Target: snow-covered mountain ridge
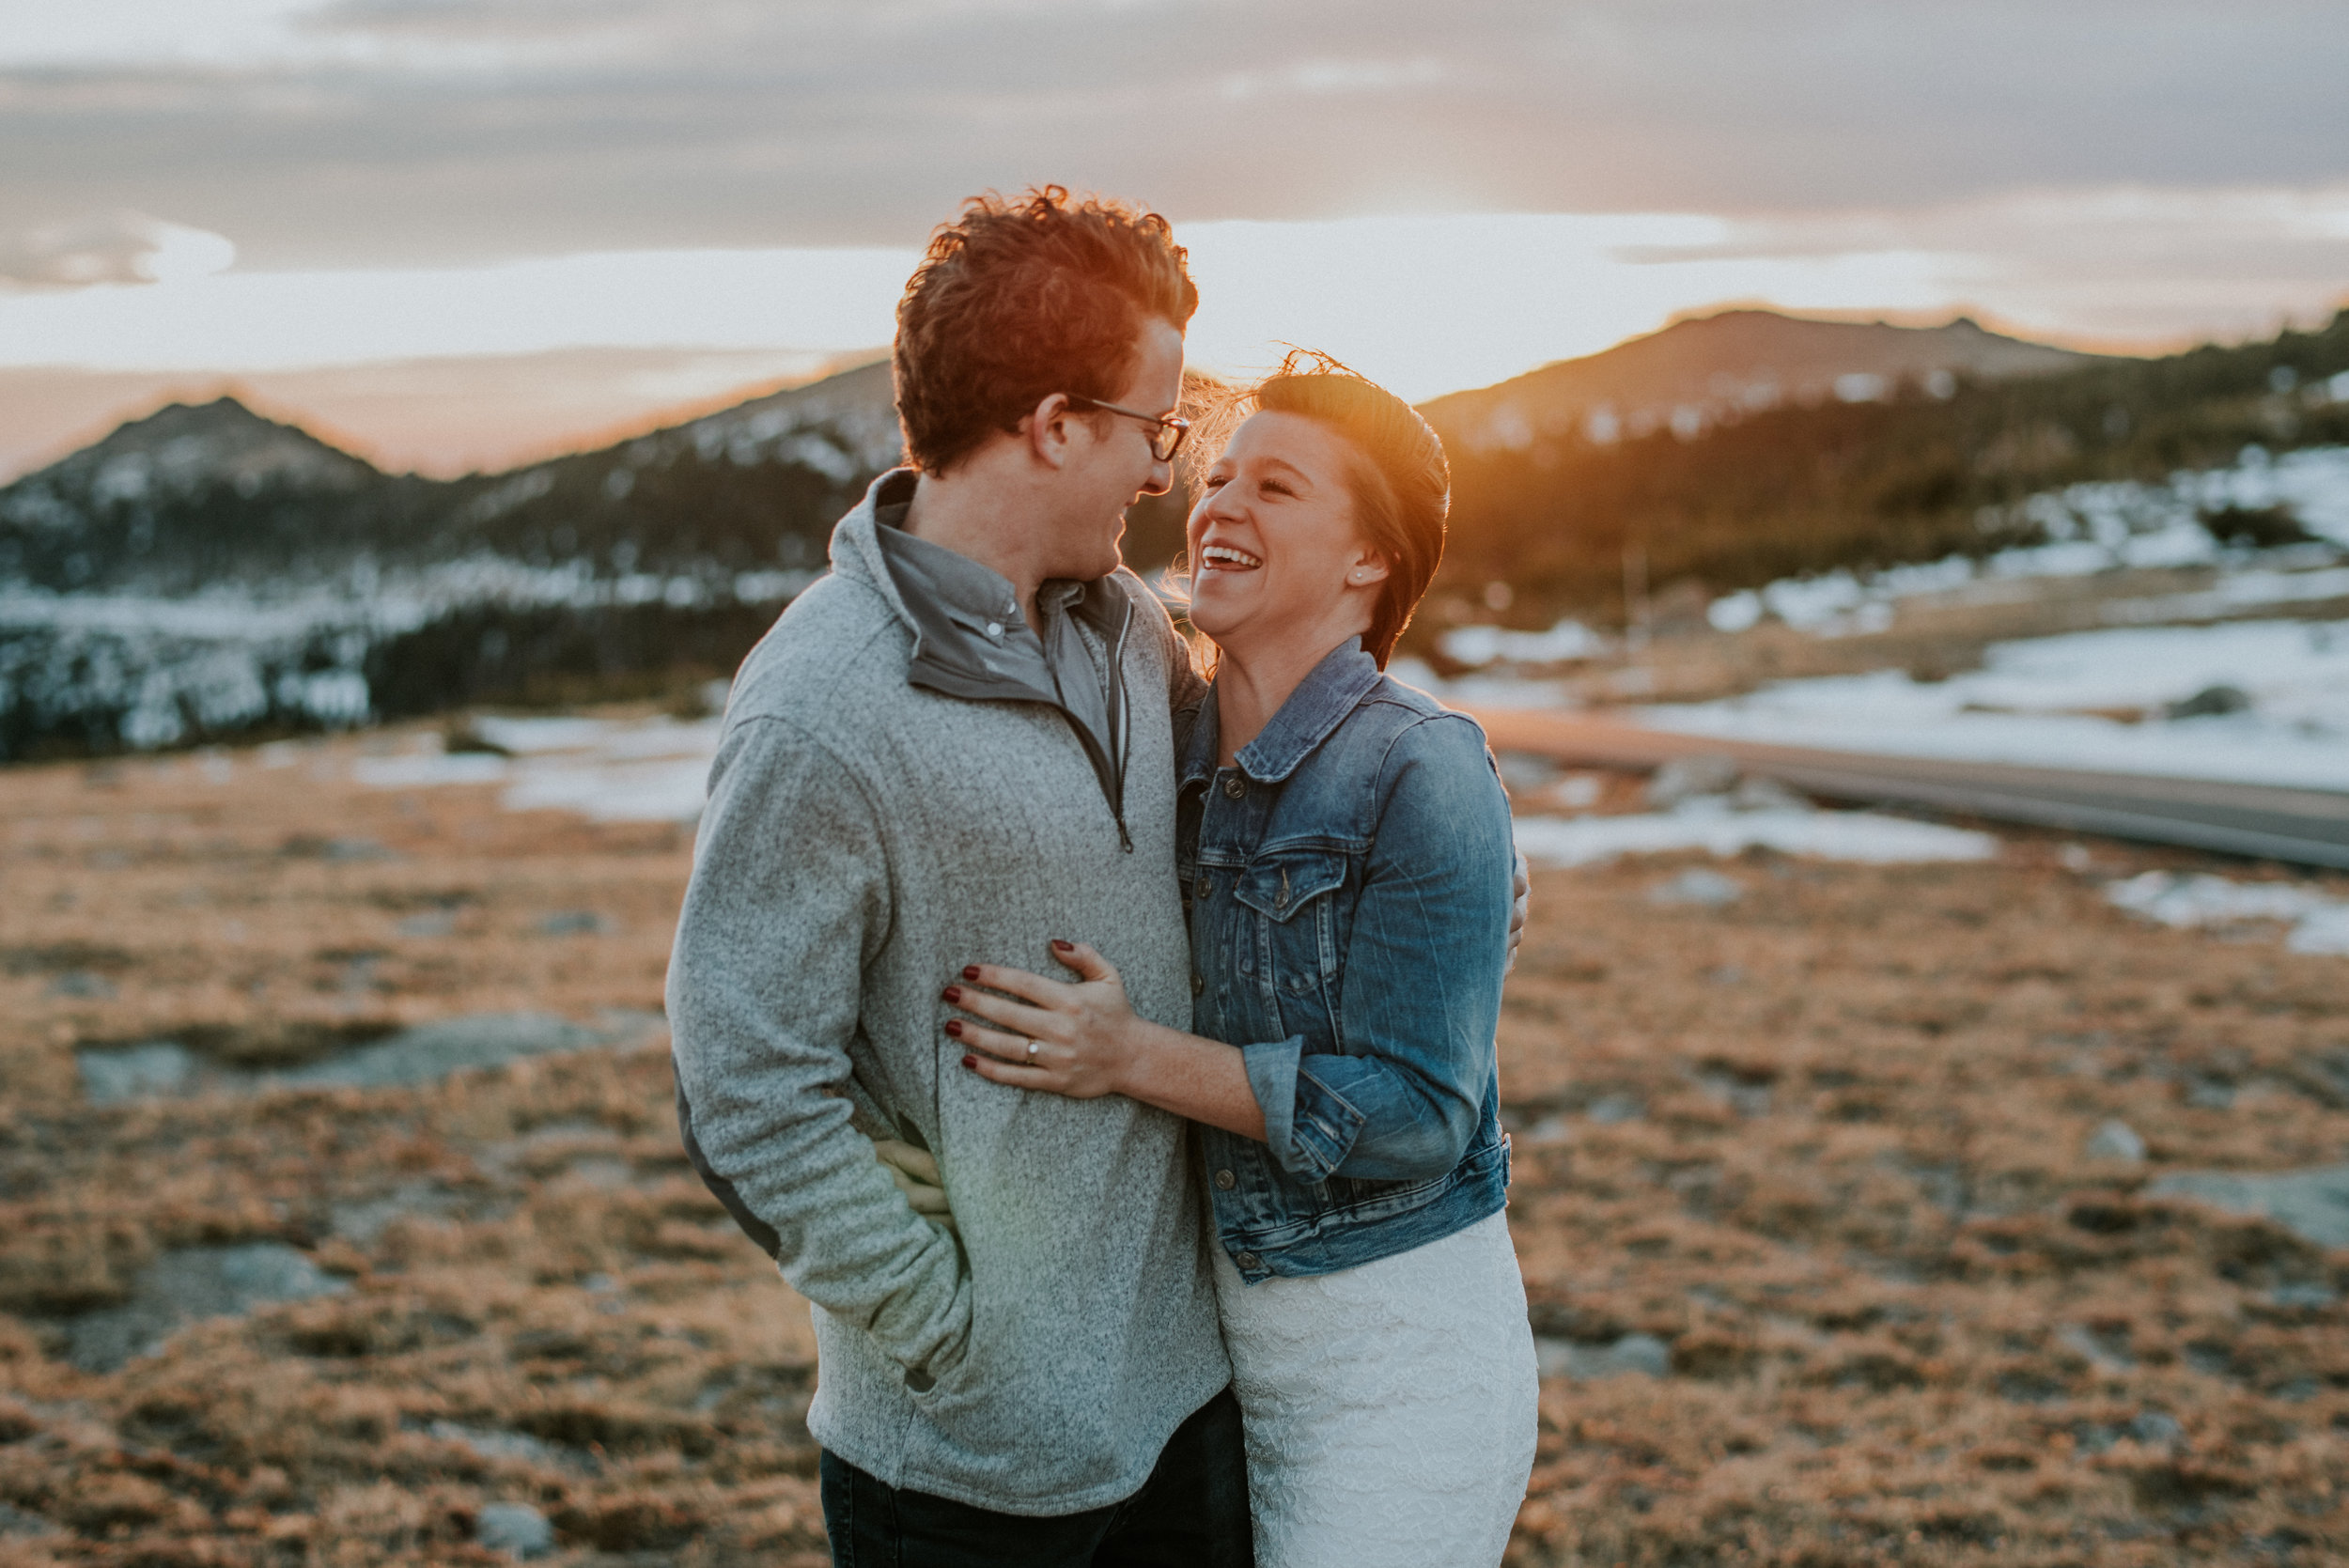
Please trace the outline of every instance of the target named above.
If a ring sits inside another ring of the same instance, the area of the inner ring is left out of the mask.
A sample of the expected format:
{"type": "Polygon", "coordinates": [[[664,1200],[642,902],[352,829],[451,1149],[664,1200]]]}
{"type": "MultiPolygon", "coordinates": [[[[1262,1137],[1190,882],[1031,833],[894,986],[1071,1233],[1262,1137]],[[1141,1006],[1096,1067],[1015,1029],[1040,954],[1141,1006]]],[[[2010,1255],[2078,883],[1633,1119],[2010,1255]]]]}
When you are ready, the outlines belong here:
{"type": "Polygon", "coordinates": [[[390,474],[227,398],[198,407],[173,405],[0,490],[0,761],[49,749],[148,748],[260,727],[334,726],[515,691],[551,672],[726,669],[821,565],[830,525],[898,449],[886,365],[871,365],[596,450],[499,474],[443,482],[390,474]]]}

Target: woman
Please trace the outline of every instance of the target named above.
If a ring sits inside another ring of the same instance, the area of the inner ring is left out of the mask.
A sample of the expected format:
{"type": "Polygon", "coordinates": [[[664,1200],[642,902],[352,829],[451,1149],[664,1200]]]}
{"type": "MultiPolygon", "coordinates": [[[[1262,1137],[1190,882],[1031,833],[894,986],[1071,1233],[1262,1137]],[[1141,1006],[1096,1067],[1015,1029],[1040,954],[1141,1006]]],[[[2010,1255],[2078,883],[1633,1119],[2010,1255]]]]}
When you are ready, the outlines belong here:
{"type": "Polygon", "coordinates": [[[946,997],[971,1017],[947,1022],[970,1069],[1006,1085],[1084,1097],[1119,1093],[1191,1119],[1215,1215],[1219,1303],[1246,1421],[1257,1550],[1270,1568],[1487,1565],[1499,1562],[1529,1476],[1536,1432],[1536,1373],[1525,1301],[1503,1212],[1509,1154],[1499,1126],[1495,1037],[1513,891],[1508,808],[1477,725],[1381,673],[1440,555],[1449,474],[1439,438],[1404,402],[1323,357],[1295,355],[1243,399],[1244,418],[1206,474],[1188,528],[1192,624],[1218,650],[1213,685],[1183,753],[1177,849],[1194,952],[1195,1034],[1146,1023],[1128,1007],[1116,970],[1082,941],[1053,944],[1078,983],[977,966],[946,997]]]}

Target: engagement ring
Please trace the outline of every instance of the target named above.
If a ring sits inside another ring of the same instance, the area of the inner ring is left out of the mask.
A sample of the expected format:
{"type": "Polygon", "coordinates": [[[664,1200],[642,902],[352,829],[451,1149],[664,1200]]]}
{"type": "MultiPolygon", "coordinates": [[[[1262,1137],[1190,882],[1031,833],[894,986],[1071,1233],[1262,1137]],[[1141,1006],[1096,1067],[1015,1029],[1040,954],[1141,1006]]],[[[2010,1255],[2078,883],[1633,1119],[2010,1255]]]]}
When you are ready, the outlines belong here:
{"type": "Polygon", "coordinates": [[[1034,1063],[1040,1050],[1040,1043],[1034,1040],[1029,1040],[1027,1044],[1027,1055],[1030,1065],[1034,1063]]]}

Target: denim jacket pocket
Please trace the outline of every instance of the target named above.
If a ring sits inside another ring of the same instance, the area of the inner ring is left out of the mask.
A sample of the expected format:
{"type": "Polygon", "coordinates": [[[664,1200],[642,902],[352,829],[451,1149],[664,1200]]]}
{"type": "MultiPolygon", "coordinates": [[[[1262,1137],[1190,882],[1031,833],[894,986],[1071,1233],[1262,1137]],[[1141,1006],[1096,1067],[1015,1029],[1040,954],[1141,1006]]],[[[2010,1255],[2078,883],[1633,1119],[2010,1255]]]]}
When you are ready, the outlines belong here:
{"type": "Polygon", "coordinates": [[[1333,849],[1316,847],[1273,851],[1255,856],[1234,882],[1234,901],[1250,911],[1246,968],[1252,970],[1269,1031],[1282,1036],[1301,1032],[1326,1039],[1344,1050],[1342,1024],[1334,1002],[1345,944],[1337,905],[1348,878],[1348,857],[1333,849]]]}
{"type": "Polygon", "coordinates": [[[1233,893],[1237,900],[1274,923],[1286,924],[1317,898],[1343,887],[1349,859],[1340,851],[1320,847],[1268,850],[1254,856],[1237,878],[1233,893]]]}

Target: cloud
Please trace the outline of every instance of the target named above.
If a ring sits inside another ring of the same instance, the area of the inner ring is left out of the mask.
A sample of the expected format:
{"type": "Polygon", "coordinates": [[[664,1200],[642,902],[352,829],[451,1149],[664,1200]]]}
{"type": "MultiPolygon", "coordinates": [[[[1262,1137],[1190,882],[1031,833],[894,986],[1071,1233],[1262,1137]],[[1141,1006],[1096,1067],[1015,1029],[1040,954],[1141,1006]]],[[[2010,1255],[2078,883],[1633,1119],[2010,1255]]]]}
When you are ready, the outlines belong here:
{"type": "Polygon", "coordinates": [[[0,296],[0,365],[70,365],[117,370],[269,370],[438,356],[524,354],[578,347],[626,349],[777,349],[835,353],[887,342],[894,328],[894,308],[915,253],[837,250],[624,252],[534,259],[479,268],[288,272],[237,271],[142,289],[93,287],[0,296]]]}
{"type": "Polygon", "coordinates": [[[2143,347],[2176,346],[2204,337],[2263,335],[2286,318],[2308,323],[2349,303],[2349,179],[2313,187],[2241,186],[2214,189],[2170,189],[2138,186],[2013,193],[1943,204],[1765,217],[1731,225],[1717,238],[1693,246],[1640,247],[1628,256],[1668,268],[1715,264],[1730,275],[1760,263],[1794,263],[1901,250],[1932,256],[1928,282],[1942,301],[1985,305],[2012,326],[2084,340],[2102,338],[2143,347]]]}
{"type": "Polygon", "coordinates": [[[1190,0],[1181,8],[1065,0],[76,0],[148,21],[51,40],[35,63],[0,46],[0,148],[39,147],[39,159],[0,153],[0,211],[164,207],[236,240],[258,265],[437,264],[574,250],[914,243],[970,191],[1050,179],[1149,200],[1178,219],[1334,217],[1390,211],[1778,211],[1948,204],[2029,189],[2321,184],[2349,177],[2349,101],[2334,80],[2349,48],[2349,8],[2309,0],[1190,0]],[[214,14],[241,45],[187,57],[214,14]]]}
{"type": "Polygon", "coordinates": [[[288,34],[288,20],[304,10],[317,8],[324,0],[73,0],[73,4],[15,7],[0,38],[0,69],[73,69],[143,61],[157,63],[246,63],[278,50],[288,34]]]}
{"type": "MultiPolygon", "coordinates": [[[[2349,274],[2349,101],[2334,80],[2349,48],[2349,9],[2334,0],[1189,0],[1179,8],[1107,0],[75,0],[0,32],[0,214],[169,211],[182,226],[0,237],[0,287],[184,276],[238,256],[240,268],[182,293],[133,289],[108,303],[41,294],[12,301],[0,353],[95,365],[281,365],[402,353],[524,352],[568,343],[830,347],[874,341],[897,276],[837,285],[850,325],[817,329],[801,284],[709,287],[749,266],[786,281],[825,249],[908,252],[969,193],[1049,179],[1151,203],[1212,251],[1217,222],[1341,223],[1286,263],[1271,249],[1248,266],[1302,268],[1276,332],[1360,344],[1395,314],[1393,377],[1439,390],[1582,348],[1598,322],[1648,327],[1663,313],[1739,296],[1806,308],[1978,306],[2040,331],[2145,339],[2255,331],[2333,302],[2349,274]],[[1627,241],[1607,257],[1531,248],[1486,266],[1419,216],[1704,215],[1708,240],[1627,241]],[[614,284],[652,255],[737,257],[661,265],[633,295],[614,284]]],[[[1258,329],[1226,314],[1237,355],[1258,329]]]]}
{"type": "MultiPolygon", "coordinates": [[[[2043,334],[2148,345],[2200,333],[2255,334],[2335,305],[2349,272],[2349,184],[2323,192],[2102,192],[2002,197],[1921,208],[1743,219],[1699,213],[1396,215],[1277,224],[1238,221],[1179,224],[1204,299],[1188,338],[1194,362],[1230,372],[1270,365],[1283,341],[1323,347],[1413,398],[1501,380],[1547,360],[1591,352],[1679,315],[1735,301],[1795,310],[1945,316],[1964,307],[2043,334]]],[[[886,342],[912,249],[774,248],[603,252],[467,267],[229,272],[159,287],[29,291],[0,299],[0,365],[74,365],[125,370],[278,370],[419,357],[533,354],[566,349],[844,351],[886,342]]]]}
{"type": "Polygon", "coordinates": [[[0,237],[0,285],[78,287],[102,284],[135,284],[181,281],[223,272],[235,261],[235,245],[222,235],[156,219],[135,211],[118,209],[0,237]]]}

